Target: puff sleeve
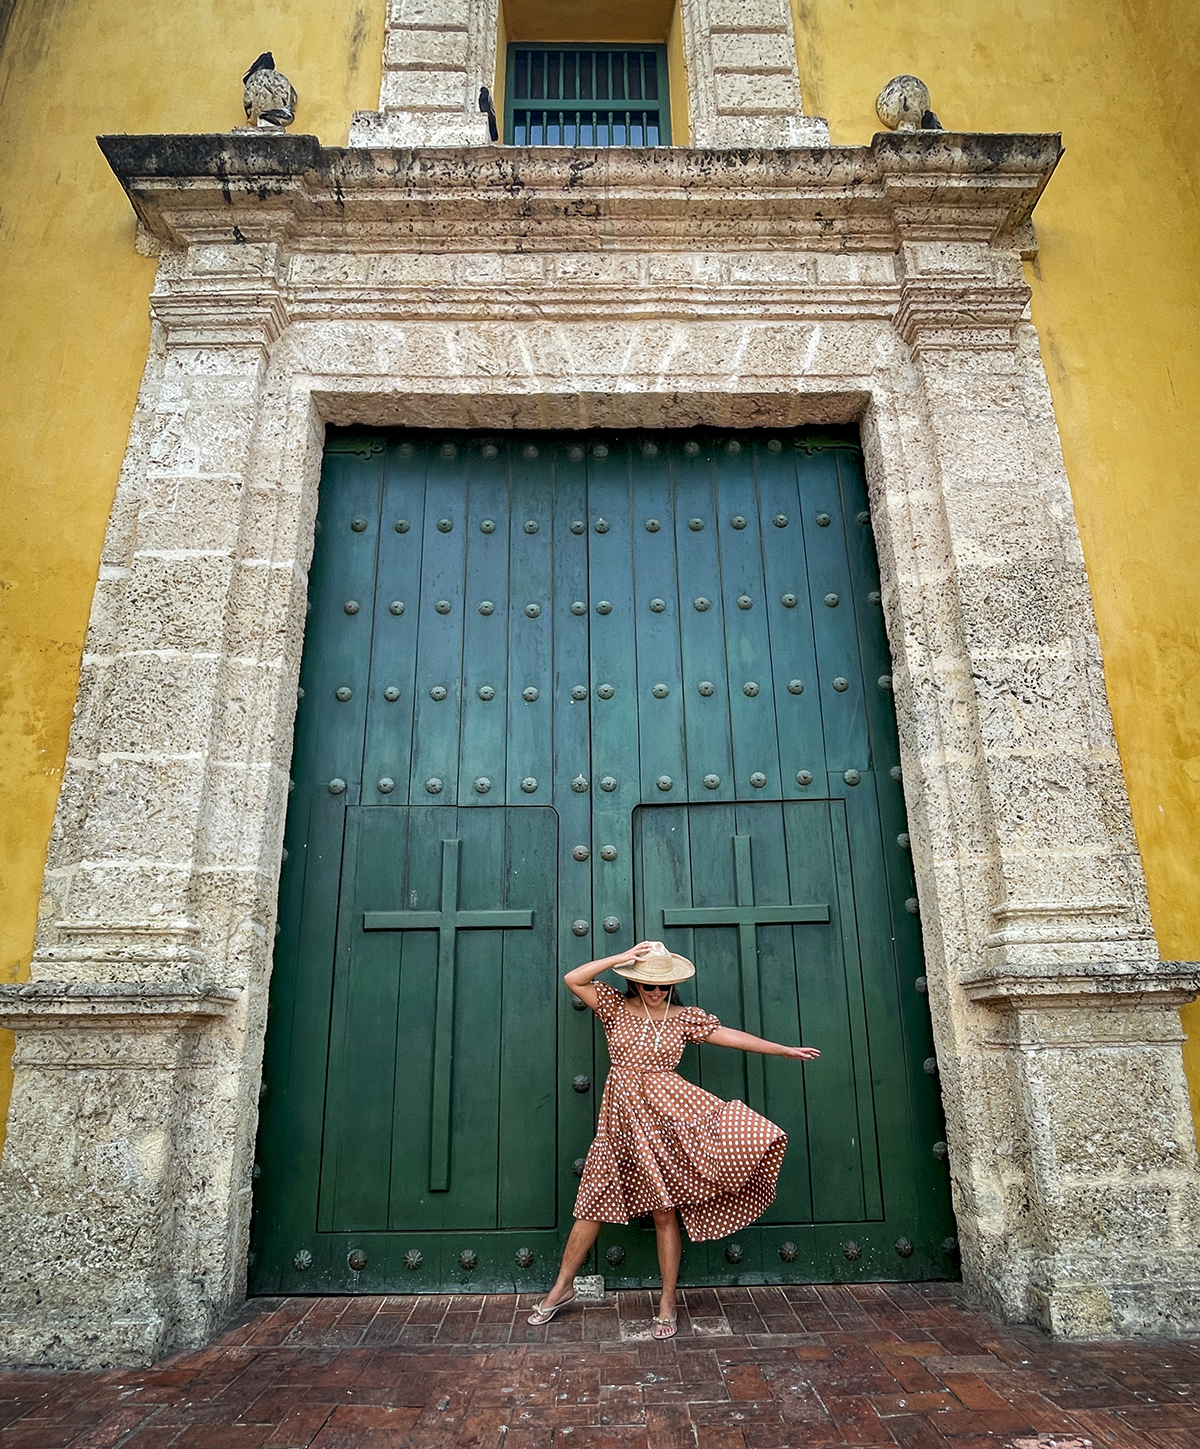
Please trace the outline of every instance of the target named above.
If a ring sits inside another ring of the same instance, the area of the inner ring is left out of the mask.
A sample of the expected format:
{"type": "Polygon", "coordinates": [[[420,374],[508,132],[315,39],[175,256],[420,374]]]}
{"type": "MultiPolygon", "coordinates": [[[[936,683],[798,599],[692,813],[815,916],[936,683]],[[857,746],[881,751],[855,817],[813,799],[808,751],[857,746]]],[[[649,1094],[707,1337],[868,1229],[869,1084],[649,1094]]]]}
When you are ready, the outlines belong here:
{"type": "Polygon", "coordinates": [[[685,1042],[698,1042],[704,1040],[720,1027],[721,1023],[716,1016],[706,1012],[697,1006],[690,1006],[685,1009],[680,1018],[685,1042]]]}
{"type": "Polygon", "coordinates": [[[597,999],[596,1013],[605,1026],[613,1025],[621,1008],[622,998],[620,993],[605,982],[596,982],[595,987],[597,999]]]}

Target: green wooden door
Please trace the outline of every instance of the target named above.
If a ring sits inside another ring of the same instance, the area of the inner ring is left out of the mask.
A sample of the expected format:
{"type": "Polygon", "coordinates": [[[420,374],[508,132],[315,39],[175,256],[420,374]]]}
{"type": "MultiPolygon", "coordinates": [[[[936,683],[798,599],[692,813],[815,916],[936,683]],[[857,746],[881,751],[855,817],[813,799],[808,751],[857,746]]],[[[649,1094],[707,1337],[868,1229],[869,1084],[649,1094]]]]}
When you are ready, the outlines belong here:
{"type": "Polygon", "coordinates": [[[555,1030],[554,947],[556,819],[550,808],[466,810],[358,805],[348,810],[337,952],[335,956],[317,1224],[321,1233],[494,1228],[554,1229],[555,1060],[541,1049],[555,1030]]]}
{"type": "MultiPolygon", "coordinates": [[[[330,432],[324,469],[298,712],[265,1065],[251,1271],[256,1292],[538,1288],[552,1279],[607,1065],[602,1034],[560,984],[565,968],[650,935],[695,958],[699,974],[686,994],[737,1027],[822,1048],[813,1066],[690,1047],[682,1069],[722,1096],[740,1096],[787,1128],[790,1143],[775,1207],[733,1242],[686,1246],[681,1280],[698,1283],[948,1276],[955,1271],[949,1199],[877,575],[860,453],[848,434],[488,435],[330,432]]],[[[604,1229],[596,1262],[612,1284],[651,1283],[656,1271],[649,1223],[604,1229]]]]}

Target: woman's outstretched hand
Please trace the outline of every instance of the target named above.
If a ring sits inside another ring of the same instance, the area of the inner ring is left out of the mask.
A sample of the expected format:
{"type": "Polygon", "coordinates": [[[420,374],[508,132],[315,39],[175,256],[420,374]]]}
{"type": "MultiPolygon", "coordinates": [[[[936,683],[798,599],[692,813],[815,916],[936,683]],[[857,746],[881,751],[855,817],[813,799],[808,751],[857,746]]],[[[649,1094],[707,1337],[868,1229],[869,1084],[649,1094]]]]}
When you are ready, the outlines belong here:
{"type": "Polygon", "coordinates": [[[806,1061],[813,1061],[821,1055],[817,1048],[787,1045],[771,1041],[731,1028],[721,1026],[708,1035],[707,1040],[710,1044],[745,1051],[806,1061]]]}
{"type": "Polygon", "coordinates": [[[654,943],[646,941],[642,941],[633,946],[630,950],[628,962],[623,962],[620,964],[632,964],[641,960],[650,952],[654,943]]]}

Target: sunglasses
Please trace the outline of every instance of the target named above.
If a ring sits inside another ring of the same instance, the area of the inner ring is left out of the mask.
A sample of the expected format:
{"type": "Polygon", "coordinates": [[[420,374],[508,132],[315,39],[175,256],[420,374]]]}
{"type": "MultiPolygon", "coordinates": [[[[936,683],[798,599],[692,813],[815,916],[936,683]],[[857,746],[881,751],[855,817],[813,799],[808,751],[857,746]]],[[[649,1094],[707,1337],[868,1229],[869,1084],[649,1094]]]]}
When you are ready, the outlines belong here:
{"type": "Polygon", "coordinates": [[[639,982],[637,984],[640,990],[644,992],[668,992],[672,989],[670,985],[658,985],[639,982]]]}

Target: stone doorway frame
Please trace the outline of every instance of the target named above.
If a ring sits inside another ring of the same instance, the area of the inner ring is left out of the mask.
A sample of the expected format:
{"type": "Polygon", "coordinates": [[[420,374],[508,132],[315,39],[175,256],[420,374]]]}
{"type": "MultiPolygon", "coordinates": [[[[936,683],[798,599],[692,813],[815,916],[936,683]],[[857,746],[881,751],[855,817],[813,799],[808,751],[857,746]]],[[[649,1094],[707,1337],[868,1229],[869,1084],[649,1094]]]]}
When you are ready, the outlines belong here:
{"type": "Polygon", "coordinates": [[[1058,137],[913,134],[857,148],[604,154],[502,149],[337,150],[305,137],[109,137],[101,144],[161,261],[152,299],[153,339],[100,569],[30,984],[0,988],[0,1022],[18,1031],[15,1093],[0,1177],[0,1331],[12,1360],[65,1364],[141,1363],[211,1336],[242,1301],[259,1084],[295,700],[325,424],[507,428],[861,425],[894,675],[904,776],[965,1281],[993,1309],[1070,1336],[1178,1332],[1200,1327],[1200,1269],[1194,1249],[1200,1174],[1181,1058],[1178,1007],[1200,989],[1194,965],[1159,962],[1107,701],[1084,564],[1021,267],[1030,213],[1059,156],[1058,137]]]}

